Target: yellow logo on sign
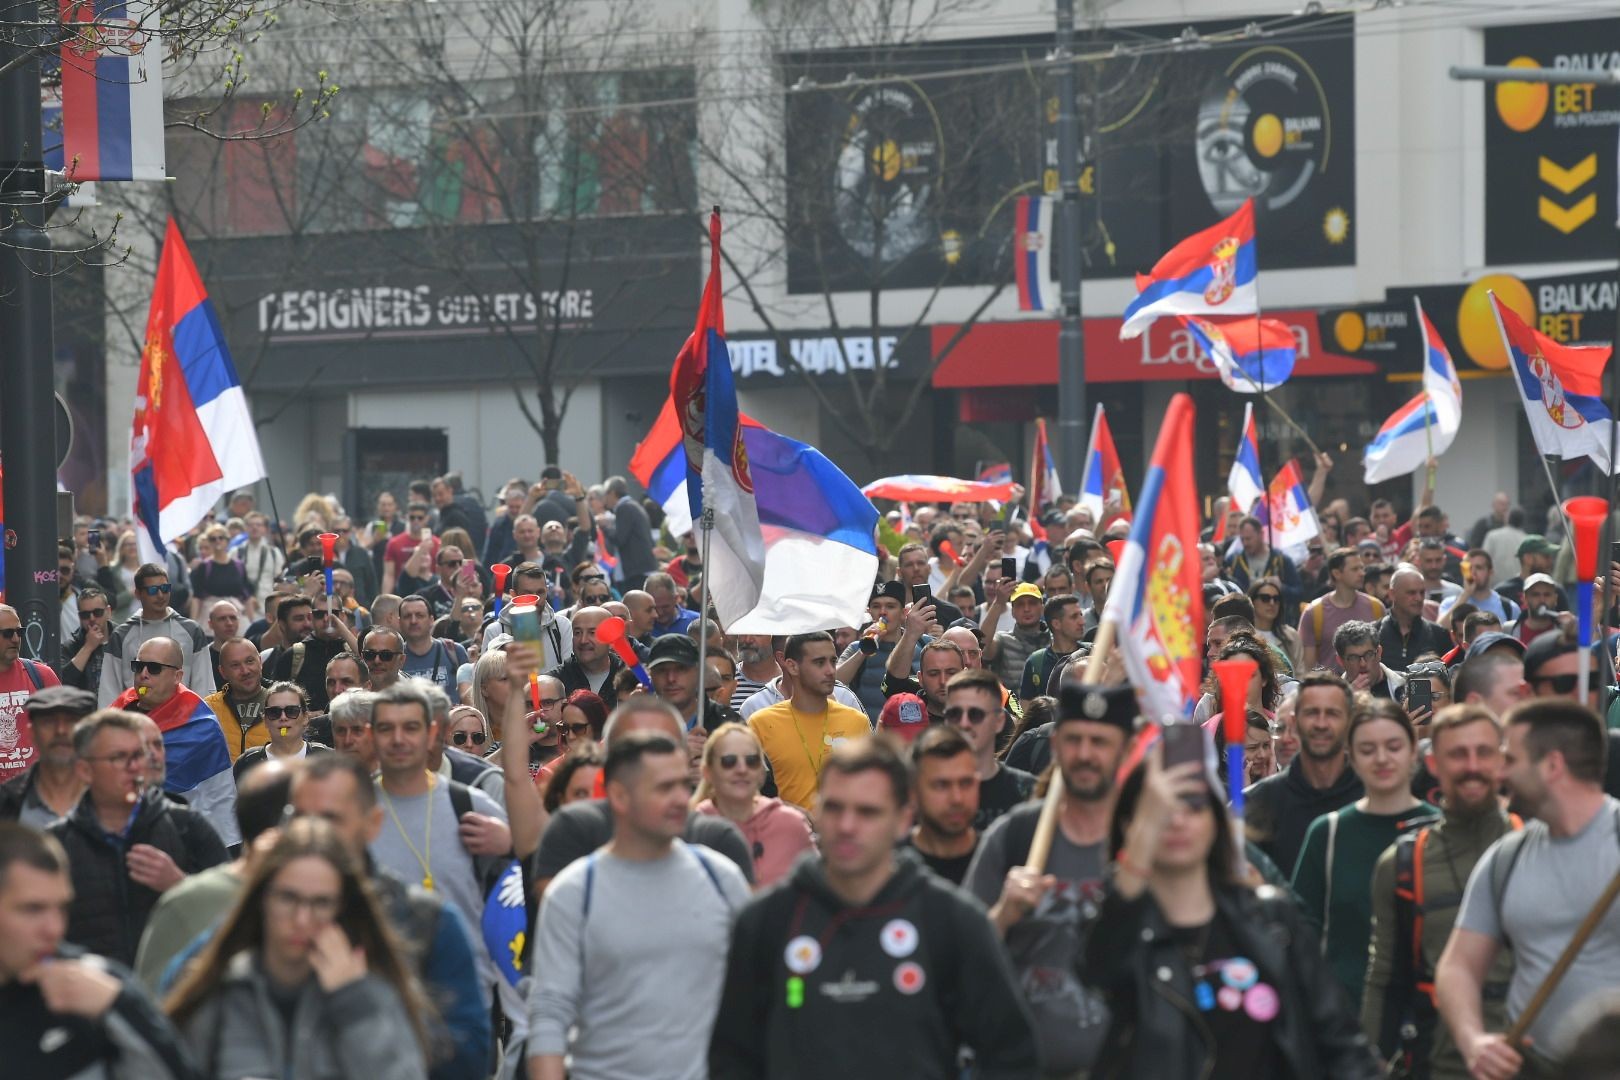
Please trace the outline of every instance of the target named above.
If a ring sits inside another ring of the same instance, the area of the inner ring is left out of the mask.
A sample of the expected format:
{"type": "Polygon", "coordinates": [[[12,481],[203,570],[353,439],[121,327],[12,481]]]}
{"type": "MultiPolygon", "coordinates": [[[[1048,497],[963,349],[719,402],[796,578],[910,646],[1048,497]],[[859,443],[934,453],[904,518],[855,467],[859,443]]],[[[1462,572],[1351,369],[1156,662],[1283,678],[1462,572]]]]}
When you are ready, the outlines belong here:
{"type": "MultiPolygon", "coordinates": [[[[1586,185],[1595,178],[1597,171],[1596,153],[1592,153],[1567,169],[1544,155],[1538,158],[1538,174],[1541,181],[1563,195],[1573,195],[1577,189],[1586,185]]],[[[1571,206],[1566,207],[1543,195],[1538,198],[1538,216],[1554,228],[1567,235],[1593,218],[1596,212],[1596,193],[1589,193],[1571,206]]]]}

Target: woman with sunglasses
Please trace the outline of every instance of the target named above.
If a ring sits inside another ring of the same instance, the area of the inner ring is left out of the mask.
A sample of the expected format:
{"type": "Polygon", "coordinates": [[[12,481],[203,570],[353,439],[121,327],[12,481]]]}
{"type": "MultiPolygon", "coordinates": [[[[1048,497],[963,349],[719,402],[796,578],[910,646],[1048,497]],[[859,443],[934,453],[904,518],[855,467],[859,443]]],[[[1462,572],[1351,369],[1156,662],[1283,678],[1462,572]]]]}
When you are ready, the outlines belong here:
{"type": "Polygon", "coordinates": [[[1165,767],[1161,739],[1121,784],[1108,839],[1113,866],[1098,920],[1090,931],[1081,973],[1107,996],[1111,1022],[1090,1077],[1264,1077],[1291,1080],[1373,1080],[1384,1075],[1291,898],[1282,889],[1242,885],[1228,814],[1202,759],[1165,767]]]}
{"type": "Polygon", "coordinates": [[[1364,698],[1351,715],[1347,737],[1350,764],[1366,793],[1349,806],[1314,820],[1308,830],[1293,875],[1293,886],[1308,920],[1321,936],[1323,952],[1358,1016],[1365,982],[1372,914],[1371,880],[1378,858],[1401,834],[1434,821],[1437,811],[1410,792],[1418,756],[1416,733],[1409,717],[1399,705],[1387,699],[1364,698]]]}
{"type": "Polygon", "coordinates": [[[728,818],[741,829],[750,846],[754,862],[756,889],[764,888],[785,876],[802,853],[814,847],[814,836],[808,817],[796,807],[760,794],[766,774],[762,746],[752,731],[743,724],[727,723],[717,728],[705,742],[700,782],[692,802],[697,812],[728,818]]]}
{"type": "Polygon", "coordinates": [[[451,708],[448,715],[449,725],[449,742],[457,749],[480,758],[487,756],[493,749],[487,720],[478,709],[470,705],[456,705],[451,708]]]}
{"type": "Polygon", "coordinates": [[[1286,673],[1292,675],[1298,671],[1301,661],[1300,643],[1297,631],[1282,616],[1283,596],[1281,581],[1274,577],[1264,577],[1250,585],[1248,594],[1255,611],[1255,626],[1259,636],[1274,648],[1286,662],[1286,673]]]}
{"type": "Polygon", "coordinates": [[[312,817],[289,821],[269,851],[249,862],[239,899],[167,1001],[166,1009],[209,1078],[277,1077],[286,1080],[334,1080],[370,1076],[395,1080],[426,1080],[430,1007],[411,969],[405,944],[397,937],[360,864],[326,820],[312,817]]]}
{"type": "Polygon", "coordinates": [[[238,784],[247,772],[268,760],[299,760],[311,753],[330,753],[332,748],[320,743],[306,741],[305,734],[310,718],[307,691],[296,682],[282,681],[270,685],[260,714],[270,742],[245,750],[233,765],[233,774],[238,784]]]}
{"type": "Polygon", "coordinates": [[[228,532],[223,525],[214,524],[207,528],[200,539],[198,559],[191,566],[192,597],[189,603],[191,619],[204,620],[217,599],[234,599],[251,618],[254,612],[254,598],[243,565],[230,554],[228,532]]]}

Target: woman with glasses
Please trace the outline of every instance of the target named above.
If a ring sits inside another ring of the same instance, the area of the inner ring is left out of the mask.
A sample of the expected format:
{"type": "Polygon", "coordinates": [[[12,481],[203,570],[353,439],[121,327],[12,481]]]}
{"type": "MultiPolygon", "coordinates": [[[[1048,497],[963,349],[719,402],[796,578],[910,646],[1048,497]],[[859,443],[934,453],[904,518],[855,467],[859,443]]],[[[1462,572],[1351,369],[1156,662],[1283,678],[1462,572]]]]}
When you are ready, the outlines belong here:
{"type": "Polygon", "coordinates": [[[363,1076],[426,1080],[430,1007],[411,969],[404,943],[397,937],[362,868],[329,823],[319,818],[298,818],[285,825],[272,848],[249,864],[239,899],[167,1001],[166,1009],[209,1078],[277,1077],[286,1080],[342,1080],[363,1076]]]}
{"type": "Polygon", "coordinates": [[[724,723],[711,734],[704,745],[700,784],[692,800],[697,812],[727,818],[741,829],[750,847],[754,863],[756,889],[763,888],[786,876],[801,854],[814,846],[814,836],[808,817],[796,807],[761,794],[766,771],[761,743],[749,728],[739,723],[724,723]]]}
{"type": "Polygon", "coordinates": [[[556,761],[542,792],[543,805],[547,813],[555,813],[558,808],[573,802],[586,800],[596,797],[596,782],[605,759],[605,753],[598,744],[587,742],[573,747],[565,756],[556,761]]]}
{"type": "Polygon", "coordinates": [[[331,748],[321,743],[306,741],[305,734],[311,716],[307,692],[301,685],[287,680],[270,684],[260,715],[269,739],[268,743],[247,749],[238,758],[233,767],[233,774],[238,784],[247,772],[268,760],[292,761],[301,759],[309,754],[331,752],[331,748]]]}
{"type": "Polygon", "coordinates": [[[1349,762],[1366,793],[1349,806],[1316,819],[1308,829],[1293,874],[1293,886],[1307,918],[1319,934],[1324,954],[1358,1017],[1366,974],[1372,915],[1371,879],[1378,858],[1401,834],[1433,820],[1437,812],[1412,794],[1411,787],[1418,756],[1416,733],[1405,711],[1392,700],[1367,698],[1353,711],[1348,728],[1349,762]]]}
{"type": "Polygon", "coordinates": [[[1291,675],[1298,671],[1301,660],[1300,642],[1297,631],[1282,617],[1283,597],[1281,581],[1275,577],[1266,577],[1252,583],[1247,593],[1255,610],[1255,626],[1261,638],[1273,646],[1285,662],[1286,673],[1291,675]]]}
{"type": "Polygon", "coordinates": [[[448,715],[449,727],[449,744],[455,748],[479,758],[485,757],[494,750],[487,720],[478,709],[470,705],[456,705],[451,708],[448,715]]]}
{"type": "Polygon", "coordinates": [[[251,618],[254,612],[254,596],[242,564],[230,554],[228,533],[223,525],[208,526],[202,535],[199,546],[199,557],[191,565],[192,597],[189,603],[191,619],[204,619],[217,599],[235,600],[251,618]]]}
{"type": "Polygon", "coordinates": [[[1095,1080],[1131,1077],[1267,1077],[1296,1079],[1373,1080],[1384,1075],[1291,899],[1284,890],[1244,885],[1219,784],[1206,772],[1203,756],[1166,768],[1160,740],[1121,784],[1107,843],[1113,862],[1099,916],[1089,934],[1081,973],[1108,998],[1110,1025],[1090,1075],[1095,1080]]]}

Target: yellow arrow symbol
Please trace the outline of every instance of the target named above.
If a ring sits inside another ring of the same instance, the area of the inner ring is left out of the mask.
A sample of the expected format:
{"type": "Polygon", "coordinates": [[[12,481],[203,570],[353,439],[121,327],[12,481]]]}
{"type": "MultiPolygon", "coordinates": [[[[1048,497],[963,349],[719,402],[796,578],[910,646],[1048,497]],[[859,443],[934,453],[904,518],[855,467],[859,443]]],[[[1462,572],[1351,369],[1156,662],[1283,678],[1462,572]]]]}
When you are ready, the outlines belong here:
{"type": "Polygon", "coordinates": [[[1539,198],[1538,214],[1541,219],[1562,233],[1569,234],[1594,217],[1596,209],[1596,194],[1589,194],[1572,207],[1565,209],[1544,196],[1539,198]]]}
{"type": "Polygon", "coordinates": [[[1566,169],[1560,166],[1545,156],[1539,157],[1539,176],[1542,181],[1564,194],[1572,194],[1575,190],[1594,178],[1597,168],[1596,154],[1592,153],[1572,168],[1566,169]]]}

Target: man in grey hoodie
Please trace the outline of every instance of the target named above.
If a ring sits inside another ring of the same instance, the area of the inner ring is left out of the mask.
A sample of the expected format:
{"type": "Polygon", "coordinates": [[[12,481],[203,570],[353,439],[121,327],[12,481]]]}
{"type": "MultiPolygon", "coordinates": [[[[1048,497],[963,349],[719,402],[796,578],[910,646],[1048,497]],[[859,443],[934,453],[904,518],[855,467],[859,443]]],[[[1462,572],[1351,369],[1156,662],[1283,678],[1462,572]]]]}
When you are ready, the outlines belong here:
{"type": "Polygon", "coordinates": [[[179,647],[183,657],[182,684],[201,697],[206,697],[216,690],[208,636],[197,623],[183,616],[170,605],[171,586],[168,572],[160,565],[149,563],[138,568],[134,575],[134,592],[140,608],[128,619],[112,630],[105,647],[98,690],[98,705],[104,709],[134,684],[130,665],[141,645],[151,638],[163,637],[172,639],[179,647]]]}

